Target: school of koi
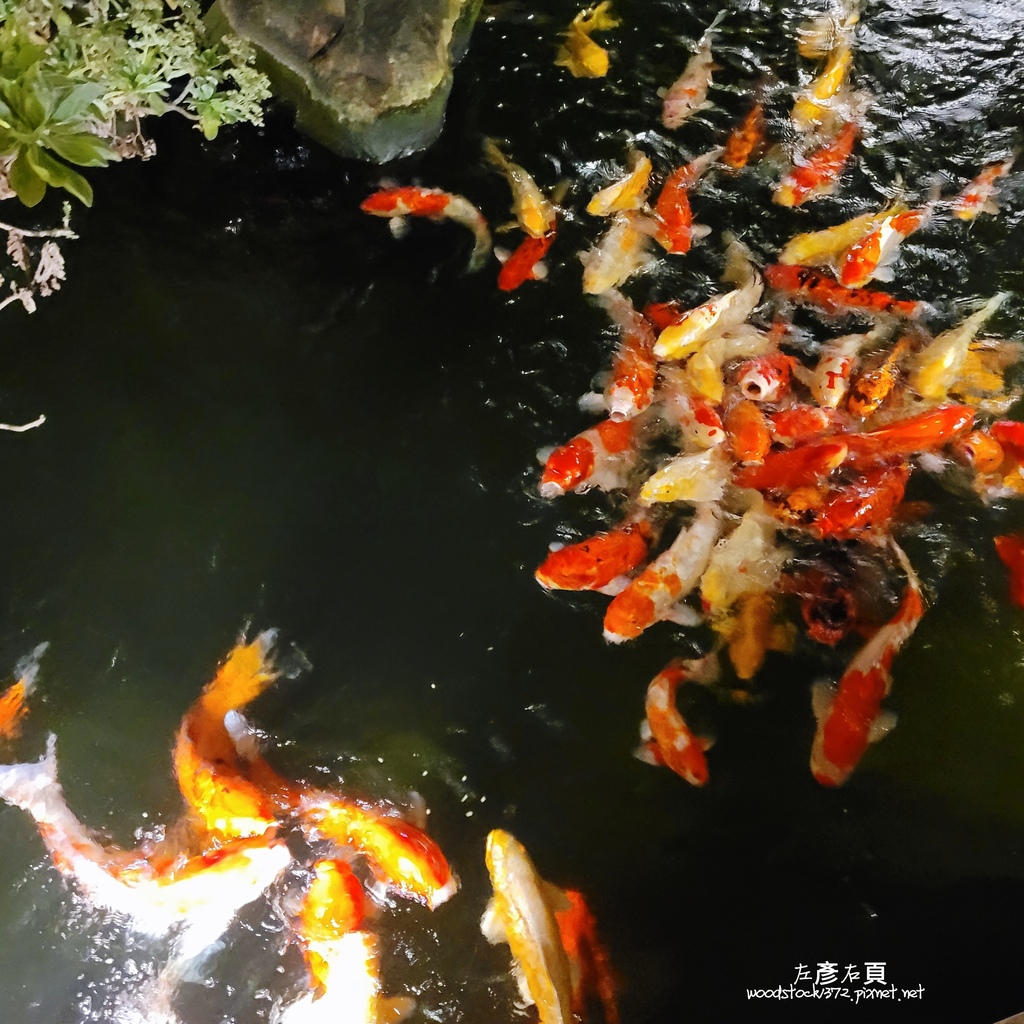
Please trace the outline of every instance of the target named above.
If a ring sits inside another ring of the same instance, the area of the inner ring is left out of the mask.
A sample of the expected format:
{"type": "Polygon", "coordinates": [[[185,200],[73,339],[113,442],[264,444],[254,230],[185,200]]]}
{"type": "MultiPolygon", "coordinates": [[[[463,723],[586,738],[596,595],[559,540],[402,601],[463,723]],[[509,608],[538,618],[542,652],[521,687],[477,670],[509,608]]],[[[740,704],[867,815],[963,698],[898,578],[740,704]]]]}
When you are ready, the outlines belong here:
{"type": "MultiPolygon", "coordinates": [[[[797,46],[801,58],[820,62],[818,73],[793,93],[787,144],[768,145],[762,82],[746,115],[721,146],[659,175],[648,155],[634,147],[623,173],[590,199],[585,212],[611,222],[603,236],[581,255],[584,293],[596,296],[620,335],[602,395],[583,396],[581,407],[603,411],[605,418],[554,449],[543,451],[539,494],[548,499],[593,488],[617,494],[621,524],[578,543],[554,546],[535,576],[547,589],[594,590],[613,595],[604,617],[604,637],[612,643],[628,642],[659,621],[710,625],[717,637],[713,650],[700,659],[675,659],[649,684],[638,757],[670,768],[696,786],[708,781],[707,739],[694,734],[675,701],[684,682],[743,700],[768,651],[791,650],[801,626],[809,639],[832,647],[853,631],[867,640],[835,685],[815,684],[811,700],[817,724],[810,760],[815,779],[831,787],[847,781],[871,742],[887,734],[895,719],[881,707],[891,687],[891,665],[926,610],[922,586],[894,535],[919,509],[903,499],[914,468],[961,474],[984,501],[1024,493],[1024,424],[1003,418],[1022,393],[1004,378],[1023,351],[1020,342],[978,335],[1007,297],[997,293],[961,322],[933,336],[926,324],[937,313],[929,304],[867,287],[892,280],[901,242],[923,226],[999,212],[994,197],[1017,154],[993,160],[959,194],[945,199],[934,185],[916,208],[900,200],[817,232],[797,234],[761,268],[738,239],[726,237],[725,281],[732,286],[692,309],[663,298],[637,307],[619,287],[654,264],[658,245],[670,259],[686,253],[711,230],[694,222],[689,198],[708,174],[735,175],[766,154],[785,164],[771,198],[780,207],[799,207],[838,190],[873,98],[852,82],[859,10],[845,2],[800,27],[797,46]],[[727,651],[740,687],[722,685],[719,651],[727,651]],[[887,580],[902,573],[902,596],[887,600],[887,580]],[[797,326],[792,307],[807,306],[816,321],[797,326]],[[664,182],[656,199],[648,197],[657,176],[664,182]]],[[[503,262],[498,287],[508,291],[544,274],[540,258],[552,247],[560,216],[573,217],[544,196],[527,172],[486,142],[487,158],[507,175],[525,242],[503,262]]],[[[678,80],[662,91],[662,127],[674,133],[709,103],[718,16],[706,29],[678,80]]],[[[608,69],[588,32],[616,27],[607,2],[575,18],[558,59],[577,77],[594,77],[608,69]]],[[[1011,594],[1024,605],[1024,536],[999,537],[996,550],[1011,572],[1011,594]]],[[[404,207],[372,195],[362,208],[374,213],[417,212],[416,187],[406,187],[404,207]]]]}

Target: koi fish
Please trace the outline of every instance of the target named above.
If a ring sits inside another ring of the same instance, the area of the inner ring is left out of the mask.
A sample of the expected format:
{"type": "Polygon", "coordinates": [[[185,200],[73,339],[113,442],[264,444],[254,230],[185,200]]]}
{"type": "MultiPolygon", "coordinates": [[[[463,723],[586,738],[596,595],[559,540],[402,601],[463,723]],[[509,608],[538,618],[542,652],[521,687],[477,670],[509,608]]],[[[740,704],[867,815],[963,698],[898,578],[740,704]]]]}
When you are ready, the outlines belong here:
{"type": "Polygon", "coordinates": [[[773,202],[786,207],[795,207],[832,192],[835,188],[842,173],[851,155],[860,130],[859,125],[847,120],[834,138],[824,143],[806,156],[797,160],[792,168],[783,178],[773,195],[773,202]]]}
{"type": "Polygon", "coordinates": [[[788,588],[801,598],[801,613],[808,637],[817,642],[833,647],[845,637],[858,617],[855,593],[849,581],[835,571],[814,567],[796,576],[788,588]]]}
{"type": "Polygon", "coordinates": [[[954,447],[957,452],[964,456],[966,462],[979,473],[987,473],[994,472],[1004,463],[1005,453],[1001,445],[987,432],[983,430],[976,430],[970,432],[955,442],[954,447]]]}
{"type": "Polygon", "coordinates": [[[870,315],[892,315],[912,319],[922,316],[928,307],[925,303],[899,299],[882,292],[846,288],[828,276],[812,268],[780,264],[772,264],[764,268],[765,281],[773,288],[800,302],[812,304],[832,315],[847,312],[856,312],[870,315]]]}
{"type": "Polygon", "coordinates": [[[705,237],[711,230],[704,225],[694,225],[688,193],[693,186],[717,160],[722,152],[720,146],[675,169],[666,179],[655,205],[655,211],[658,222],[657,240],[668,253],[683,254],[689,252],[693,240],[705,237]]]}
{"type": "Polygon", "coordinates": [[[830,112],[832,103],[844,87],[852,64],[852,49],[848,42],[840,41],[830,52],[824,68],[807,87],[798,94],[790,115],[792,123],[798,132],[803,133],[809,132],[822,123],[830,112]]]}
{"type": "Polygon", "coordinates": [[[775,402],[788,392],[795,359],[780,352],[775,352],[751,360],[743,364],[737,369],[738,387],[741,394],[749,400],[765,403],[775,402]]]}
{"type": "Polygon", "coordinates": [[[563,890],[562,894],[569,905],[566,909],[556,909],[555,916],[560,938],[573,970],[573,1012],[582,1019],[586,1012],[585,996],[593,991],[601,1001],[605,1024],[618,1024],[619,1016],[614,975],[608,954],[598,937],[596,921],[582,893],[575,890],[563,890]]]}
{"type": "Polygon", "coordinates": [[[634,274],[647,268],[653,260],[649,252],[653,228],[649,219],[634,211],[625,211],[615,214],[609,229],[599,241],[587,251],[580,254],[580,260],[584,267],[583,280],[583,291],[587,294],[598,294],[619,286],[634,274]]]}
{"type": "Polygon", "coordinates": [[[581,542],[552,550],[535,573],[535,578],[546,589],[604,591],[646,560],[652,535],[651,527],[645,521],[640,520],[612,530],[600,533],[581,542]]]}
{"type": "Polygon", "coordinates": [[[724,419],[724,425],[729,438],[729,446],[736,460],[743,463],[754,463],[761,462],[769,452],[772,440],[768,422],[762,410],[756,402],[745,399],[736,403],[728,410],[724,419]]]}
{"type": "Polygon", "coordinates": [[[711,403],[718,404],[722,402],[725,393],[724,364],[733,360],[756,358],[768,352],[772,344],[772,336],[761,331],[749,324],[744,323],[733,328],[703,344],[686,364],[686,376],[693,391],[711,403]]]}
{"type": "Polygon", "coordinates": [[[1009,571],[1009,591],[1011,599],[1018,607],[1024,607],[1024,535],[1017,534],[995,536],[994,541],[996,551],[1000,559],[1009,571]]]}
{"type": "Polygon", "coordinates": [[[672,544],[620,593],[613,598],[604,615],[604,638],[610,642],[618,643],[635,638],[656,622],[672,618],[676,613],[676,606],[696,585],[707,567],[711,552],[723,526],[716,508],[709,504],[702,504],[688,528],[681,531],[672,544]]]}
{"type": "Polygon", "coordinates": [[[714,66],[711,41],[712,34],[725,15],[721,11],[705,31],[698,43],[696,52],[690,59],[681,75],[667,90],[659,90],[662,101],[662,125],[669,130],[677,129],[694,113],[708,105],[706,100],[714,66]]]}
{"type": "Polygon", "coordinates": [[[277,823],[277,810],[266,792],[247,778],[233,740],[225,725],[225,716],[245,706],[266,689],[277,677],[269,656],[277,634],[267,630],[248,645],[238,644],[231,652],[215,676],[184,715],[176,737],[173,755],[174,768],[180,791],[205,834],[207,843],[219,844],[236,839],[263,835],[277,823]]]}
{"type": "Polygon", "coordinates": [[[768,418],[771,434],[771,439],[789,445],[819,438],[823,433],[830,432],[833,425],[833,419],[828,409],[816,406],[797,404],[770,414],[768,418]]]}
{"type": "MultiPolygon", "coordinates": [[[[547,276],[547,267],[542,262],[554,241],[557,231],[553,229],[539,237],[527,236],[514,251],[502,260],[502,266],[498,275],[498,288],[503,291],[513,291],[527,280],[540,280],[547,276]]],[[[503,259],[500,253],[496,250],[499,259],[503,259]]]]}
{"type": "Polygon", "coordinates": [[[693,682],[706,685],[716,682],[721,674],[717,654],[713,652],[703,658],[694,660],[674,659],[649,683],[645,701],[646,716],[640,727],[641,744],[634,755],[647,763],[666,766],[693,786],[704,786],[709,776],[705,752],[713,744],[710,740],[695,736],[676,706],[677,689],[684,683],[693,682]]]}
{"type": "Polygon", "coordinates": [[[652,166],[650,159],[642,152],[635,150],[630,154],[630,171],[626,176],[596,193],[586,207],[586,212],[596,216],[609,216],[617,212],[640,209],[646,202],[652,166]]]}
{"type": "Polygon", "coordinates": [[[857,654],[840,679],[834,695],[826,684],[818,684],[812,693],[817,727],[810,758],[811,772],[820,784],[831,787],[843,784],[859,763],[869,744],[887,734],[894,724],[894,717],[881,710],[881,704],[892,688],[891,666],[896,655],[914,632],[925,610],[918,580],[905,556],[897,549],[908,578],[900,606],[896,613],[857,654]]]}
{"type": "Polygon", "coordinates": [[[40,659],[50,645],[45,642],[40,644],[25,658],[18,663],[15,669],[17,681],[9,686],[0,696],[0,740],[14,740],[20,735],[22,722],[28,711],[27,700],[34,690],[38,673],[40,659]]]}
{"type": "Polygon", "coordinates": [[[360,884],[345,861],[321,859],[313,863],[310,879],[297,916],[296,931],[310,977],[310,991],[286,1007],[275,1020],[277,1024],[379,1024],[402,1021],[415,1008],[414,1000],[406,998],[386,998],[381,994],[380,957],[376,936],[362,929],[364,922],[363,894],[360,884]]]}
{"type": "Polygon", "coordinates": [[[591,34],[596,31],[604,31],[617,27],[621,21],[610,13],[611,0],[604,0],[596,6],[582,10],[573,19],[565,35],[563,43],[558,52],[555,64],[566,67],[574,77],[604,77],[609,69],[609,56],[607,51],[592,40],[591,34]]]}
{"type": "Polygon", "coordinates": [[[799,234],[790,239],[779,253],[777,261],[781,264],[820,267],[831,267],[859,240],[872,231],[888,217],[900,212],[901,207],[894,205],[891,209],[863,214],[842,223],[818,231],[799,234]]]}
{"type": "Polygon", "coordinates": [[[877,365],[866,368],[851,384],[847,400],[847,407],[850,412],[863,419],[869,418],[882,405],[893,391],[899,379],[901,361],[910,350],[912,340],[909,335],[902,335],[877,365]]]}
{"type": "Polygon", "coordinates": [[[481,920],[481,929],[490,944],[508,943],[514,963],[513,971],[523,1003],[536,1005],[540,1024],[573,1024],[573,988],[572,967],[562,941],[556,917],[556,911],[569,909],[569,904],[561,890],[542,879],[524,847],[510,834],[501,830],[494,830],[487,835],[485,860],[494,893],[481,920]]]}
{"type": "Polygon", "coordinates": [[[1020,399],[1022,393],[1020,387],[1006,388],[1005,373],[1010,366],[1019,361],[1024,353],[1024,343],[986,338],[971,342],[966,357],[956,378],[949,388],[949,394],[956,399],[975,406],[986,413],[1002,416],[1020,399]]]}
{"type": "Polygon", "coordinates": [[[549,233],[555,227],[557,212],[555,205],[547,198],[527,171],[507,158],[492,139],[485,139],[483,145],[485,159],[504,173],[513,194],[513,211],[520,228],[531,237],[540,238],[549,233]]]}
{"type": "Polygon", "coordinates": [[[857,356],[863,346],[873,339],[873,334],[869,333],[847,335],[832,340],[823,348],[817,364],[808,382],[813,397],[823,409],[836,409],[846,395],[850,385],[850,380],[857,356]]]}
{"type": "Polygon", "coordinates": [[[633,418],[650,407],[654,394],[657,375],[657,361],[654,354],[656,336],[648,320],[639,313],[628,299],[615,289],[610,289],[601,295],[601,304],[619,329],[621,339],[614,356],[611,378],[605,391],[610,420],[617,422],[633,418]]]}
{"type": "Polygon", "coordinates": [[[830,490],[825,497],[825,501],[811,515],[811,531],[821,538],[849,539],[870,530],[876,531],[887,528],[904,496],[910,473],[909,464],[902,463],[895,466],[884,466],[870,468],[861,473],[855,482],[830,490]]]}
{"type": "Polygon", "coordinates": [[[777,623],[778,604],[775,595],[767,590],[742,594],[737,600],[735,612],[713,623],[713,628],[725,638],[730,660],[739,680],[751,680],[760,669],[769,651],[786,652],[792,650],[796,638],[795,627],[790,623],[777,623]]]}
{"type": "Polygon", "coordinates": [[[284,841],[265,836],[233,841],[212,852],[189,858],[183,854],[158,867],[149,861],[144,851],[101,845],[70,810],[57,777],[56,738],[50,734],[46,755],[38,762],[0,766],[0,798],[28,812],[35,821],[41,837],[58,870],[73,881],[91,903],[125,916],[137,930],[153,936],[164,936],[175,926],[181,927],[174,944],[177,957],[184,960],[199,953],[219,937],[240,909],[257,898],[276,880],[292,860],[284,841]]]}
{"type": "Polygon", "coordinates": [[[995,295],[979,310],[967,318],[959,325],[939,335],[919,352],[915,360],[910,379],[910,387],[922,397],[935,400],[942,400],[962,369],[970,344],[982,326],[998,309],[1009,295],[1007,291],[995,295]]]}
{"type": "Polygon", "coordinates": [[[859,20],[859,14],[854,3],[846,2],[835,11],[823,14],[802,23],[797,29],[797,48],[799,55],[806,58],[815,59],[827,56],[852,30],[859,20]]]}
{"type": "Polygon", "coordinates": [[[921,414],[896,421],[876,430],[864,433],[848,433],[841,436],[847,446],[851,458],[876,456],[890,458],[905,457],[916,453],[937,449],[952,441],[956,435],[970,429],[974,418],[974,412],[969,406],[955,405],[946,405],[921,414]]]}
{"type": "Polygon", "coordinates": [[[861,288],[872,280],[891,281],[894,276],[890,263],[895,259],[901,242],[929,219],[931,212],[930,206],[917,210],[911,210],[890,215],[852,246],[841,258],[839,268],[839,282],[848,288],[861,288]]]}
{"type": "Polygon", "coordinates": [[[999,207],[994,198],[997,191],[997,181],[1009,171],[1019,154],[1015,153],[1004,161],[992,163],[986,166],[953,201],[952,208],[953,216],[963,220],[972,220],[980,213],[998,214],[999,207]]]}
{"type": "Polygon", "coordinates": [[[430,189],[413,186],[405,186],[380,190],[365,199],[360,206],[361,211],[374,215],[388,218],[392,234],[398,237],[405,231],[407,216],[426,217],[435,221],[449,219],[469,229],[474,234],[475,242],[468,269],[474,272],[482,267],[491,249],[491,236],[486,220],[477,208],[463,196],[436,189],[430,189]]]}
{"type": "Polygon", "coordinates": [[[743,119],[731,132],[722,151],[721,162],[734,171],[745,167],[759,155],[765,144],[766,134],[766,124],[762,102],[755,102],[743,119]]]}
{"type": "Polygon", "coordinates": [[[698,454],[678,456],[670,460],[647,479],[641,489],[638,500],[641,505],[648,506],[656,503],[683,501],[698,503],[716,501],[720,499],[728,482],[731,464],[727,457],[721,454],[718,446],[698,454]]]}
{"type": "Polygon", "coordinates": [[[790,490],[820,481],[830,474],[844,462],[850,450],[844,440],[826,440],[766,454],[761,463],[743,467],[734,474],[734,481],[737,486],[766,490],[790,490]]]}
{"type": "Polygon", "coordinates": [[[616,421],[607,419],[584,431],[546,455],[539,487],[541,496],[549,499],[561,496],[569,491],[584,491],[592,487],[602,490],[612,490],[624,486],[635,462],[636,454],[634,446],[635,420],[616,421]]]}

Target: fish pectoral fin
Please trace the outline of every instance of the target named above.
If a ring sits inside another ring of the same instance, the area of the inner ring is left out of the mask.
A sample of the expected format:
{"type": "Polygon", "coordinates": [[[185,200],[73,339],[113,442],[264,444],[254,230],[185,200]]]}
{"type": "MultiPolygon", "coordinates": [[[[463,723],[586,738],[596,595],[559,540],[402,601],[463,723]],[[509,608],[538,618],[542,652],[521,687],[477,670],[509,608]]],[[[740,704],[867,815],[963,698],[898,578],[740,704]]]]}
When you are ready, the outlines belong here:
{"type": "Polygon", "coordinates": [[[564,912],[572,909],[572,904],[563,889],[547,881],[542,881],[542,891],[545,901],[553,912],[564,912]]]}
{"type": "Polygon", "coordinates": [[[480,923],[481,932],[490,944],[496,945],[507,941],[507,933],[504,924],[497,911],[495,900],[492,896],[486,907],[480,923]]]}
{"type": "Polygon", "coordinates": [[[653,739],[653,735],[649,720],[645,717],[640,724],[639,731],[641,742],[648,743],[653,739]]]}
{"type": "Polygon", "coordinates": [[[827,682],[821,681],[813,685],[811,691],[812,708],[816,721],[820,723],[827,717],[831,710],[835,693],[833,685],[827,682]]]}
{"type": "Polygon", "coordinates": [[[548,275],[548,266],[546,262],[540,261],[534,265],[531,271],[532,277],[537,280],[545,280],[548,275]]]}
{"type": "Polygon", "coordinates": [[[649,740],[643,743],[633,751],[633,756],[645,763],[657,766],[664,765],[664,760],[655,741],[649,740]]]}
{"type": "Polygon", "coordinates": [[[403,216],[389,217],[388,224],[391,233],[394,238],[399,239],[403,237],[408,232],[408,225],[406,217],[403,216]]]}
{"type": "Polygon", "coordinates": [[[677,604],[670,609],[663,617],[665,621],[669,621],[681,626],[688,627],[700,625],[704,620],[703,615],[691,607],[685,604],[677,604]]]}
{"type": "Polygon", "coordinates": [[[375,1024],[397,1024],[412,1014],[416,1007],[415,999],[405,996],[400,997],[387,997],[380,1000],[375,1024]]]}
{"type": "Polygon", "coordinates": [[[990,199],[980,206],[981,211],[988,214],[995,215],[1000,212],[1000,207],[994,200],[990,199]]]}
{"type": "Polygon", "coordinates": [[[628,587],[631,581],[630,576],[622,575],[612,580],[604,586],[599,588],[595,588],[595,592],[608,596],[614,597],[628,587]]]}
{"type": "Polygon", "coordinates": [[[511,253],[508,249],[501,247],[494,247],[493,251],[495,256],[502,265],[504,265],[510,257],[511,253]]]}
{"type": "Polygon", "coordinates": [[[897,717],[895,713],[890,711],[883,711],[879,715],[872,723],[869,729],[868,736],[868,742],[873,743],[878,742],[890,733],[897,723],[897,717]]]}
{"type": "Polygon", "coordinates": [[[691,239],[695,241],[700,240],[711,234],[712,230],[710,226],[702,224],[693,224],[691,227],[691,239]]]}
{"type": "Polygon", "coordinates": [[[715,737],[695,736],[697,744],[703,752],[705,752],[715,745],[716,739],[715,737]]]}
{"type": "Polygon", "coordinates": [[[883,265],[876,268],[873,276],[875,280],[882,282],[892,282],[895,277],[895,273],[893,267],[888,265],[883,265]]]}

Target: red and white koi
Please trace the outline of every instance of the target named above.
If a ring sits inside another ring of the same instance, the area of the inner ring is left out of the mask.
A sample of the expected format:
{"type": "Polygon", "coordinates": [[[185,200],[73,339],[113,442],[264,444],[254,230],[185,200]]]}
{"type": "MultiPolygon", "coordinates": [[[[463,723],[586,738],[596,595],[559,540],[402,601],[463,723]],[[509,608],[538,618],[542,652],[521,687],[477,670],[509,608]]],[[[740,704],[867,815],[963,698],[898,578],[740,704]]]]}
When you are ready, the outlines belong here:
{"type": "Polygon", "coordinates": [[[823,347],[817,363],[807,382],[813,396],[821,408],[831,410],[838,408],[849,390],[852,375],[860,351],[878,337],[872,332],[864,334],[852,334],[833,339],[823,347]]]}
{"type": "Polygon", "coordinates": [[[881,709],[882,702],[890,692],[892,683],[891,668],[896,655],[913,634],[925,611],[919,582],[905,554],[893,543],[908,579],[899,608],[896,613],[857,654],[842,676],[834,692],[825,684],[818,684],[813,691],[814,712],[818,723],[811,753],[811,770],[816,780],[823,785],[832,787],[842,785],[859,763],[870,743],[882,737],[892,728],[895,719],[881,709]]]}
{"type": "Polygon", "coordinates": [[[614,289],[610,289],[601,295],[601,304],[619,329],[620,339],[613,361],[611,378],[605,392],[610,420],[617,421],[631,419],[649,408],[653,399],[657,375],[657,361],[654,355],[656,335],[649,321],[637,311],[630,300],[614,289]]]}
{"type": "Polygon", "coordinates": [[[661,119],[664,127],[670,130],[678,129],[691,115],[707,106],[707,93],[711,84],[714,65],[712,53],[712,35],[724,16],[724,12],[720,12],[705,31],[698,43],[696,52],[690,59],[683,72],[668,89],[658,91],[663,101],[661,119]]]}
{"type": "Polygon", "coordinates": [[[688,528],[681,531],[672,544],[620,593],[613,598],[604,615],[604,638],[613,643],[634,639],[656,622],[675,618],[693,625],[694,616],[682,613],[679,603],[698,583],[707,566],[713,548],[723,526],[717,508],[705,503],[698,510],[688,528]]]}
{"type": "Polygon", "coordinates": [[[834,138],[824,143],[804,157],[798,158],[789,172],[782,179],[773,196],[773,201],[782,206],[795,207],[832,192],[835,188],[852,152],[860,131],[859,125],[853,121],[846,121],[834,138]]]}
{"type": "Polygon", "coordinates": [[[571,491],[584,491],[596,486],[600,490],[613,490],[625,486],[637,457],[634,443],[636,426],[636,420],[613,421],[609,418],[582,432],[564,444],[547,453],[539,453],[544,465],[539,488],[542,497],[554,498],[571,491]]]}
{"type": "Polygon", "coordinates": [[[679,711],[676,702],[678,688],[685,683],[708,685],[717,682],[720,676],[720,666],[717,653],[713,652],[703,658],[690,660],[674,659],[649,683],[645,701],[646,716],[640,727],[641,746],[635,751],[635,756],[648,763],[665,766],[694,786],[704,786],[709,776],[706,755],[712,741],[695,735],[679,711]]]}
{"type": "Polygon", "coordinates": [[[995,200],[998,180],[1010,170],[1019,154],[1014,152],[1008,159],[987,165],[952,202],[952,215],[963,220],[973,220],[979,213],[998,214],[999,207],[995,200]]]}
{"type": "Polygon", "coordinates": [[[748,361],[740,365],[736,370],[737,382],[740,393],[749,400],[765,403],[773,403],[783,397],[789,390],[795,359],[777,351],[748,361]]]}
{"type": "Polygon", "coordinates": [[[527,236],[514,251],[503,257],[502,251],[494,250],[502,264],[497,280],[499,289],[503,291],[512,291],[528,280],[543,280],[547,275],[547,266],[542,262],[556,238],[556,228],[539,237],[527,236]]]}
{"type": "Polygon", "coordinates": [[[463,196],[436,189],[421,188],[415,185],[383,189],[366,198],[359,206],[363,212],[387,218],[393,235],[400,237],[406,229],[406,218],[410,216],[425,217],[435,221],[449,219],[469,229],[474,235],[475,243],[469,264],[469,271],[481,269],[491,250],[491,236],[486,220],[478,209],[463,196]]]}
{"type": "Polygon", "coordinates": [[[919,228],[931,217],[931,206],[916,210],[904,211],[887,216],[874,228],[847,250],[839,261],[838,276],[840,283],[849,288],[860,288],[873,280],[892,281],[894,274],[890,265],[896,257],[902,241],[919,228]]]}

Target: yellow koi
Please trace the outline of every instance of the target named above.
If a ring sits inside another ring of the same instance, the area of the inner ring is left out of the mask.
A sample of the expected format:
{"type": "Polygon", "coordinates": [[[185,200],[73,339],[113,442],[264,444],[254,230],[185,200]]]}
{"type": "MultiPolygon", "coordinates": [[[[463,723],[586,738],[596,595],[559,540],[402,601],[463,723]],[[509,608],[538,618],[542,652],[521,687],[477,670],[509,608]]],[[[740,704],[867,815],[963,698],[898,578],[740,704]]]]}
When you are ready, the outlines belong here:
{"type": "Polygon", "coordinates": [[[532,237],[539,238],[547,234],[555,226],[557,211],[555,206],[544,194],[531,176],[523,167],[508,160],[493,140],[485,139],[483,146],[485,158],[505,174],[513,195],[513,211],[522,230],[532,237]]]}
{"type": "Polygon", "coordinates": [[[596,31],[604,31],[617,27],[621,21],[610,13],[611,0],[604,0],[596,6],[585,9],[575,16],[568,29],[555,61],[556,65],[566,67],[574,77],[604,77],[609,69],[609,55],[605,49],[592,40],[591,34],[596,31]]]}
{"type": "Polygon", "coordinates": [[[630,159],[630,171],[627,175],[595,194],[586,207],[587,212],[596,216],[608,216],[616,212],[640,209],[646,201],[652,167],[650,159],[644,154],[634,150],[630,159]]]}

